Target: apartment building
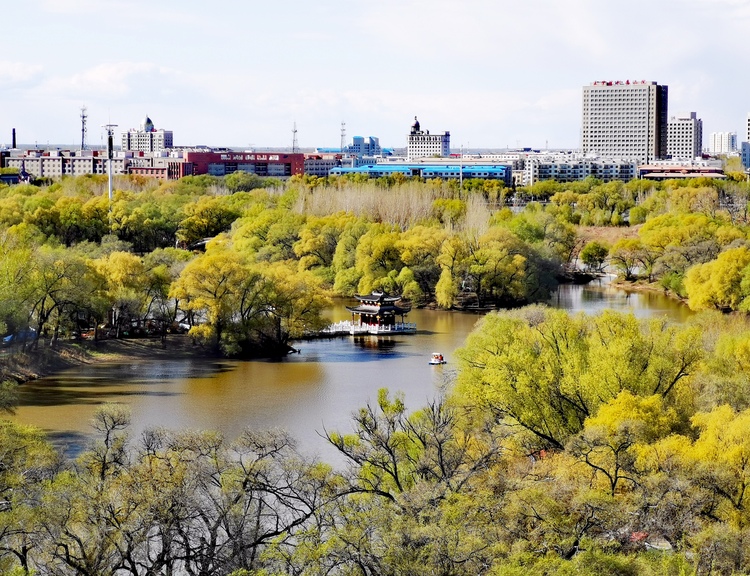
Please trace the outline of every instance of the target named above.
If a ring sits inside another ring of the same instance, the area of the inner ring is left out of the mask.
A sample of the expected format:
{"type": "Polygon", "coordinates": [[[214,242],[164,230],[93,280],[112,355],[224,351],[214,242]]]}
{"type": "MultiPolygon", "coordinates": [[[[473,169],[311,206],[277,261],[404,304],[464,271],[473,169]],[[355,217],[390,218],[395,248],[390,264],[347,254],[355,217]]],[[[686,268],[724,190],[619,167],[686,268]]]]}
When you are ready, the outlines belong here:
{"type": "Polygon", "coordinates": [[[691,160],[702,155],[702,145],[703,133],[702,120],[697,118],[696,112],[688,112],[672,116],[668,122],[667,156],[674,159],[691,160]]]}
{"type": "Polygon", "coordinates": [[[715,155],[724,154],[731,154],[737,152],[737,136],[736,132],[715,132],[710,135],[710,152],[715,155]]]}
{"type": "Polygon", "coordinates": [[[582,118],[582,152],[587,155],[634,160],[642,163],[665,157],[667,153],[668,97],[668,87],[649,81],[596,81],[583,87],[582,118]]]}

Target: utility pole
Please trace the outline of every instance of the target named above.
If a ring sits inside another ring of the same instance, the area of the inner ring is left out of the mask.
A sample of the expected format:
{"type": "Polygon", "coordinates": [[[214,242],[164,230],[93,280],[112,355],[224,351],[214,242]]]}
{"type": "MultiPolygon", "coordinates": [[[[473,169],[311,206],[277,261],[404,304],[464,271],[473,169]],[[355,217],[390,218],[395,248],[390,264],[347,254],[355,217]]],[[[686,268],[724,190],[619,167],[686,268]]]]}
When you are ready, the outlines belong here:
{"type": "Polygon", "coordinates": [[[463,144],[461,144],[460,149],[460,162],[459,177],[460,185],[459,194],[459,198],[462,198],[463,180],[463,144]]]}

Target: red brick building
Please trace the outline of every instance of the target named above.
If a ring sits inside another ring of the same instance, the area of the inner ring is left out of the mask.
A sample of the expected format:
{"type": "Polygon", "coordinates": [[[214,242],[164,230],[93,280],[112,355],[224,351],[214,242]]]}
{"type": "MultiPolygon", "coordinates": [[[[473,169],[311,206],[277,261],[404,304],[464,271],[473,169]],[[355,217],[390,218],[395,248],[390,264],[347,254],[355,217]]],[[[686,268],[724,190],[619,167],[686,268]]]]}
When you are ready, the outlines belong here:
{"type": "Polygon", "coordinates": [[[223,176],[238,171],[242,171],[264,177],[285,177],[304,174],[304,154],[300,153],[262,152],[194,152],[190,151],[184,153],[184,159],[186,163],[193,163],[193,175],[209,174],[216,176],[223,176]]]}

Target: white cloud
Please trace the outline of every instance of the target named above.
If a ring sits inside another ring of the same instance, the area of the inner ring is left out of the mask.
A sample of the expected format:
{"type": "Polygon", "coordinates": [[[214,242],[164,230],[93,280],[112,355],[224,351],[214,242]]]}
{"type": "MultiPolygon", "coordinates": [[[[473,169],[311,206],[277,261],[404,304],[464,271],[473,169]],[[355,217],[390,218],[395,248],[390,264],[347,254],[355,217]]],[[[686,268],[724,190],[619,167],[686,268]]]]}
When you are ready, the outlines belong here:
{"type": "Polygon", "coordinates": [[[6,89],[27,83],[39,77],[42,73],[43,67],[37,64],[31,64],[20,62],[0,61],[0,82],[6,89]]]}

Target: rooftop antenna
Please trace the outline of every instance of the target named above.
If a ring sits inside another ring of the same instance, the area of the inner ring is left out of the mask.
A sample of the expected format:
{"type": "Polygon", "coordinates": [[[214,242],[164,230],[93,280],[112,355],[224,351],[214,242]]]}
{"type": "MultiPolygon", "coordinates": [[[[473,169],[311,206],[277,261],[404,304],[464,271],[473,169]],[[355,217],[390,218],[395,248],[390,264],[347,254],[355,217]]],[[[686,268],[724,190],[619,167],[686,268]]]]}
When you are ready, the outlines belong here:
{"type": "Polygon", "coordinates": [[[345,127],[346,125],[344,121],[342,121],[341,124],[341,133],[340,146],[340,150],[343,154],[344,151],[346,139],[346,131],[345,127]]]}
{"type": "Polygon", "coordinates": [[[293,125],[293,131],[292,129],[293,138],[292,149],[292,153],[297,153],[298,142],[297,139],[297,135],[296,120],[293,125]]]}
{"type": "Polygon", "coordinates": [[[80,119],[81,117],[81,149],[82,151],[86,149],[87,131],[87,119],[88,117],[87,112],[87,108],[84,104],[81,109],[80,119]]]}

